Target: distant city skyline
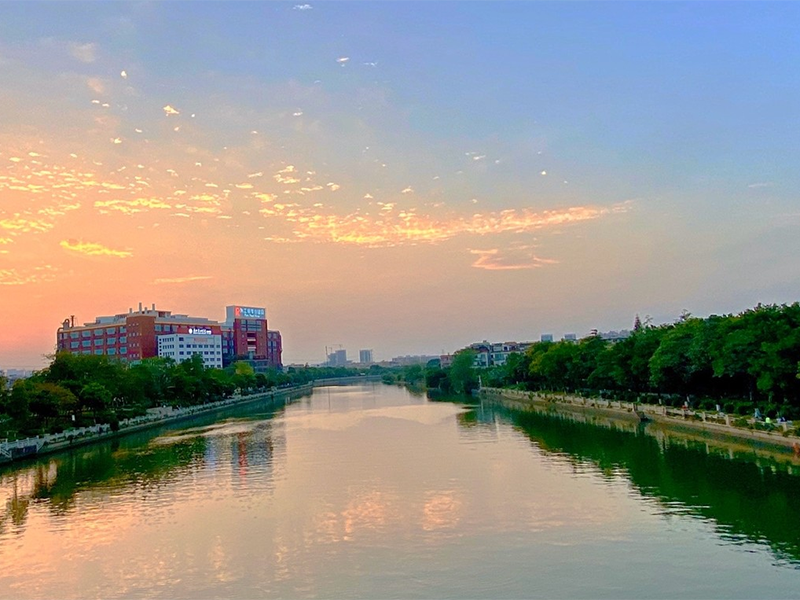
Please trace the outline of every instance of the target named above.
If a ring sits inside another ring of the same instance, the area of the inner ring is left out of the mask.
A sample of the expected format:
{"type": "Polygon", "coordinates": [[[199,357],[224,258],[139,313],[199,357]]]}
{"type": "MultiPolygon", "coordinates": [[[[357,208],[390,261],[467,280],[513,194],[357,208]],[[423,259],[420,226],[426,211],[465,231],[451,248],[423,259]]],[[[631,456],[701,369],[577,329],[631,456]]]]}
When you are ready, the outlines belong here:
{"type": "Polygon", "coordinates": [[[266,307],[270,326],[283,332],[284,363],[323,363],[326,344],[375,349],[375,358],[453,351],[480,340],[537,340],[543,333],[630,330],[636,313],[656,324],[677,320],[684,309],[699,316],[740,312],[756,305],[800,301],[800,224],[797,125],[800,121],[800,46],[797,41],[798,3],[451,2],[234,2],[0,2],[0,338],[0,368],[39,368],[54,348],[55,330],[71,314],[82,322],[139,302],[222,319],[218,307],[236,302],[266,307]]]}

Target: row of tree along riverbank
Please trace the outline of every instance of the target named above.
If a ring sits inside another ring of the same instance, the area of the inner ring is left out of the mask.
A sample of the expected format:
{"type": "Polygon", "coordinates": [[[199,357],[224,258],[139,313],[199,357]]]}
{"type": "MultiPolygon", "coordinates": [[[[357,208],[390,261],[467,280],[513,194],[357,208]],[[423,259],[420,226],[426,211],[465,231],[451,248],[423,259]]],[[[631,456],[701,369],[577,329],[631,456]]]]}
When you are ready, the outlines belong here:
{"type": "Polygon", "coordinates": [[[483,386],[538,392],[561,392],[585,397],[713,411],[739,416],[754,416],[756,412],[766,420],[782,419],[800,421],[800,303],[788,305],[761,305],[738,314],[697,318],[685,313],[676,323],[655,326],[638,324],[628,338],[613,343],[593,335],[578,341],[542,342],[532,344],[525,352],[509,355],[505,364],[479,370],[472,368],[471,350],[458,352],[449,370],[430,364],[421,375],[429,388],[447,393],[468,393],[479,386],[479,377],[483,386]]]}
{"type": "Polygon", "coordinates": [[[17,380],[9,390],[0,377],[0,439],[12,440],[40,435],[57,434],[68,430],[105,425],[112,431],[118,430],[122,421],[146,416],[151,409],[170,407],[177,409],[202,406],[222,402],[236,395],[243,396],[304,385],[316,380],[382,374],[385,369],[376,366],[365,369],[322,367],[290,368],[285,372],[256,373],[247,362],[238,362],[224,369],[205,368],[199,355],[180,363],[161,358],[146,359],[135,365],[129,365],[100,356],[60,353],[54,356],[50,365],[27,379],[17,380]]]}

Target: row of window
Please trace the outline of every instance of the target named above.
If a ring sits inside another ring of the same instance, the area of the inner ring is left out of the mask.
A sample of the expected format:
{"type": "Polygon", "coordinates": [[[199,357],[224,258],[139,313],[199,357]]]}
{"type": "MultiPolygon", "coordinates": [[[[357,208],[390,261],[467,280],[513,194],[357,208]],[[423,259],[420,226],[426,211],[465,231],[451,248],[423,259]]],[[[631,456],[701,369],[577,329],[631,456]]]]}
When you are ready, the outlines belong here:
{"type": "Polygon", "coordinates": [[[116,335],[118,328],[120,333],[126,333],[126,326],[120,326],[119,328],[115,327],[91,329],[85,329],[79,332],[75,331],[70,333],[70,337],[73,339],[80,337],[88,338],[93,336],[112,335],[116,335]]]}
{"type": "MultiPolygon", "coordinates": [[[[128,351],[127,347],[122,347],[118,350],[112,347],[105,349],[101,348],[97,348],[93,351],[90,349],[85,349],[79,352],[75,352],[75,354],[83,354],[85,355],[90,354],[101,355],[105,354],[110,355],[126,355],[128,351]]],[[[78,348],[76,341],[71,344],[71,348],[78,348]]]]}

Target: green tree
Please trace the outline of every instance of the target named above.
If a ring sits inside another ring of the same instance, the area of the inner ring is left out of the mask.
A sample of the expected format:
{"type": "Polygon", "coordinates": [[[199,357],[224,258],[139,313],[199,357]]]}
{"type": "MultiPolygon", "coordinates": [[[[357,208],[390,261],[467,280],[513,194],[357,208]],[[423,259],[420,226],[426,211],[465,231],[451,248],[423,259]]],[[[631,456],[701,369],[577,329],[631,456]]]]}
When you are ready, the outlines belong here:
{"type": "Polygon", "coordinates": [[[82,389],[78,397],[81,405],[91,410],[95,418],[101,413],[105,411],[110,407],[112,398],[111,393],[101,384],[96,382],[87,383],[82,389]]]}
{"type": "Polygon", "coordinates": [[[450,386],[453,392],[460,394],[470,394],[472,390],[477,388],[478,382],[478,378],[474,364],[476,353],[474,350],[468,348],[455,352],[449,372],[450,386]]]}

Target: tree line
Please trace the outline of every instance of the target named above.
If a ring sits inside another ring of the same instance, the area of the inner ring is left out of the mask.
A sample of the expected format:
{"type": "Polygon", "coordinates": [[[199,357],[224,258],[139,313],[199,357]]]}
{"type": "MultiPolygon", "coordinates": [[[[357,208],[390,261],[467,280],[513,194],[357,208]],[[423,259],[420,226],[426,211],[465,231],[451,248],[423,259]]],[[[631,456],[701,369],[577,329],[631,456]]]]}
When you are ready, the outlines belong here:
{"type": "MultiPolygon", "coordinates": [[[[800,419],[800,303],[788,305],[761,305],[737,314],[699,318],[684,313],[676,322],[657,326],[643,324],[637,319],[630,337],[612,343],[597,336],[590,336],[577,341],[537,342],[524,352],[509,355],[505,364],[478,371],[467,366],[468,357],[446,370],[432,365],[426,369],[426,380],[430,388],[467,393],[476,386],[479,375],[484,386],[513,388],[534,391],[557,391],[635,401],[681,405],[685,402],[696,408],[721,409],[729,413],[750,414],[758,407],[764,415],[800,419]]],[[[456,353],[456,358],[469,356],[469,350],[456,353]]]]}
{"type": "Polygon", "coordinates": [[[366,370],[341,367],[290,367],[284,372],[271,369],[266,372],[257,372],[245,361],[236,362],[224,369],[206,368],[199,354],[179,363],[169,358],[149,358],[131,366],[106,356],[80,355],[62,352],[53,356],[49,366],[28,378],[17,380],[9,390],[6,380],[0,376],[0,438],[22,437],[44,433],[56,433],[69,428],[107,422],[116,429],[120,420],[144,414],[148,408],[167,405],[179,407],[205,404],[227,398],[237,392],[245,394],[266,391],[273,388],[304,384],[316,379],[360,375],[366,370]]]}

